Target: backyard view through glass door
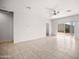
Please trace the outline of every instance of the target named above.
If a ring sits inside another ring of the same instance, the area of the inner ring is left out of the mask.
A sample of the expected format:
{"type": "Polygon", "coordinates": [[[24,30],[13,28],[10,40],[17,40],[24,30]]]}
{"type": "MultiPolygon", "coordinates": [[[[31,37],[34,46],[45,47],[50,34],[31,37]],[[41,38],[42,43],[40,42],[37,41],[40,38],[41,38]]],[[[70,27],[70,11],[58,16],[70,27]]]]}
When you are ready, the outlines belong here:
{"type": "Polygon", "coordinates": [[[57,43],[58,49],[62,49],[61,48],[65,50],[67,50],[71,49],[70,48],[74,50],[75,49],[75,45],[73,44],[75,44],[74,31],[75,23],[73,22],[74,23],[69,22],[68,23],[60,24],[58,24],[58,30],[56,38],[57,38],[57,43]],[[66,48],[67,49],[65,49],[65,48],[66,48]]]}
{"type": "Polygon", "coordinates": [[[73,22],[71,21],[71,22],[63,23],[63,24],[58,24],[58,32],[57,32],[57,38],[66,39],[69,38],[70,39],[71,37],[74,37],[74,27],[75,27],[75,22],[73,22]],[[69,37],[70,37],[70,38],[69,37]]]}

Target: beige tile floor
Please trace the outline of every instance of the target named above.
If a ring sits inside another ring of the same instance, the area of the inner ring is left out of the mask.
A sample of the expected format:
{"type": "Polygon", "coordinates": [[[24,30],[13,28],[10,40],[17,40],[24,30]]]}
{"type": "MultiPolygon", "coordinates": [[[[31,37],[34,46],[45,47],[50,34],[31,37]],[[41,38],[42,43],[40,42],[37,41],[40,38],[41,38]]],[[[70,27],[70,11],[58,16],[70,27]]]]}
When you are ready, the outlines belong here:
{"type": "Polygon", "coordinates": [[[74,39],[74,37],[69,35],[59,34],[56,36],[52,37],[48,37],[35,40],[24,42],[15,44],[11,43],[0,44],[0,59],[79,59],[79,40],[78,39],[74,39]]]}

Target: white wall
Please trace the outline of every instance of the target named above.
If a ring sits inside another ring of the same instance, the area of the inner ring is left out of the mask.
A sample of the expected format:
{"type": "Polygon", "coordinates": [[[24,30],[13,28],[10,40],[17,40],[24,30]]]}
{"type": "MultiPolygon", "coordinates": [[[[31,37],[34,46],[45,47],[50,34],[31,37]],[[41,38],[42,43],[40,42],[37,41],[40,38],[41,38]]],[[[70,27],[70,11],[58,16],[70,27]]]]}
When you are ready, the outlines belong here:
{"type": "Polygon", "coordinates": [[[36,5],[35,1],[33,2],[29,1],[31,2],[30,6],[31,4],[31,10],[29,10],[26,8],[29,4],[28,5],[29,0],[28,1],[20,0],[2,0],[3,2],[3,6],[2,4],[1,9],[13,11],[14,13],[14,38],[15,44],[17,42],[30,40],[39,38],[47,36],[46,35],[46,21],[47,23],[46,17],[45,19],[42,15],[44,14],[42,13],[43,9],[41,12],[41,8],[36,5]]]}
{"type": "Polygon", "coordinates": [[[78,38],[79,40],[79,15],[74,15],[72,16],[66,17],[58,19],[55,19],[51,20],[52,24],[51,22],[52,26],[52,30],[51,28],[52,31],[51,31],[53,35],[56,35],[58,30],[58,24],[64,24],[68,22],[72,21],[76,22],[75,29],[74,31],[76,32],[74,33],[76,38],[78,38]]]}

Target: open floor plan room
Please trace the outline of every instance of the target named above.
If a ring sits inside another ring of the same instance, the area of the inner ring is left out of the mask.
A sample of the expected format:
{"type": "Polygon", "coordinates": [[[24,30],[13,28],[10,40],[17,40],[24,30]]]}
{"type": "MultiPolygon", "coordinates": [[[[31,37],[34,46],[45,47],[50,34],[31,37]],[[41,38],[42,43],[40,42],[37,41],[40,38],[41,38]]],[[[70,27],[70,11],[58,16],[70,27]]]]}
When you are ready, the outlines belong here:
{"type": "Polygon", "coordinates": [[[79,59],[79,0],[0,0],[0,59],[79,59]]]}

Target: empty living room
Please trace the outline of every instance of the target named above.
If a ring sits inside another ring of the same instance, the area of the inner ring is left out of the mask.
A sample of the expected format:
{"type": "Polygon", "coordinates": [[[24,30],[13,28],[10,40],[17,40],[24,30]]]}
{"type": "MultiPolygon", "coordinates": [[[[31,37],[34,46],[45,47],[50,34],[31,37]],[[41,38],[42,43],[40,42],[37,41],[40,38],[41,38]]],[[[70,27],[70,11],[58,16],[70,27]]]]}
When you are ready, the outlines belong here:
{"type": "Polygon", "coordinates": [[[0,59],[79,59],[79,0],[0,0],[0,59]]]}

